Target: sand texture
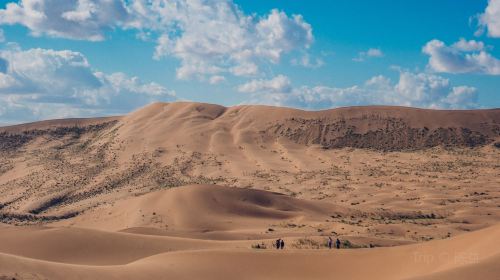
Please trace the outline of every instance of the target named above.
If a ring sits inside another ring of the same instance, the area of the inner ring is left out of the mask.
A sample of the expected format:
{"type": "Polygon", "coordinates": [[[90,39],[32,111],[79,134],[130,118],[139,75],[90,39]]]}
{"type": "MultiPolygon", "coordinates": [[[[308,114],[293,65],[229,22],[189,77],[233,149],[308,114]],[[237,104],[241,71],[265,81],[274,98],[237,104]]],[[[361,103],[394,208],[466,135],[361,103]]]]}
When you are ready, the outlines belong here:
{"type": "Polygon", "coordinates": [[[388,279],[500,279],[500,109],[460,111],[427,110],[401,107],[350,107],[316,112],[265,106],[244,106],[226,107],[209,104],[181,102],[153,104],[124,116],[90,119],[54,120],[0,128],[0,279],[388,279]],[[329,250],[326,246],[328,237],[342,240],[341,250],[329,250]],[[272,247],[277,237],[286,240],[285,250],[278,250],[272,247]]]}

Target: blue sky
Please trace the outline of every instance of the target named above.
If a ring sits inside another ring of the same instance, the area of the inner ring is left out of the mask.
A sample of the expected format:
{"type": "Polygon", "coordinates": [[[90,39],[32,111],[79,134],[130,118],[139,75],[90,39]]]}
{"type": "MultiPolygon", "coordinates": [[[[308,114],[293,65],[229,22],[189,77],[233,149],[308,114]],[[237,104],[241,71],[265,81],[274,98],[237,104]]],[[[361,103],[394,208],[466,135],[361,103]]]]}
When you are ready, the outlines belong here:
{"type": "Polygon", "coordinates": [[[227,105],[246,104],[263,104],[301,108],[311,110],[358,105],[394,105],[449,109],[490,108],[500,107],[500,0],[341,1],[297,0],[292,1],[260,0],[70,0],[62,2],[55,0],[1,1],[0,9],[0,123],[7,124],[53,118],[82,117],[123,114],[154,101],[189,100],[227,105]]]}

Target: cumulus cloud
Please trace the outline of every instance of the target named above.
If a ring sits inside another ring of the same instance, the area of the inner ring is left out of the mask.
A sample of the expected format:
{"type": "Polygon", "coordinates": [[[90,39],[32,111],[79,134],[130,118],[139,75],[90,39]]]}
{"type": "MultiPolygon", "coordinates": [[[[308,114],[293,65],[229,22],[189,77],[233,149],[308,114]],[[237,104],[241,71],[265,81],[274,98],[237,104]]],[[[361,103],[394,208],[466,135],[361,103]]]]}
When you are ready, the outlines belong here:
{"type": "Polygon", "coordinates": [[[300,49],[307,49],[313,42],[312,27],[299,15],[288,15],[281,11],[275,9],[263,16],[247,15],[231,0],[69,0],[65,1],[51,0],[22,0],[17,3],[9,3],[5,9],[0,9],[0,24],[20,24],[26,26],[35,36],[46,35],[74,39],[91,40],[95,41],[104,39],[107,30],[118,28],[136,30],[140,38],[156,40],[157,44],[153,57],[157,60],[169,55],[180,59],[180,66],[177,70],[177,78],[182,79],[195,78],[211,82],[209,77],[226,75],[247,76],[256,75],[259,71],[259,63],[263,62],[278,63],[284,54],[300,49]]]}
{"type": "Polygon", "coordinates": [[[455,42],[451,47],[459,51],[467,52],[480,51],[484,50],[485,46],[483,42],[474,40],[470,40],[468,41],[463,38],[460,38],[459,41],[455,42]]]}
{"type": "Polygon", "coordinates": [[[293,15],[292,17],[288,17],[284,12],[274,9],[268,16],[261,19],[257,22],[256,27],[259,39],[256,50],[256,54],[264,57],[268,57],[272,62],[278,62],[282,54],[282,53],[290,51],[298,47],[309,47],[313,40],[312,29],[310,25],[305,21],[301,15],[293,15]]]}
{"type": "Polygon", "coordinates": [[[8,3],[5,9],[0,9],[0,24],[20,24],[26,26],[34,36],[49,35],[49,36],[75,39],[96,41],[103,40],[105,32],[116,27],[121,22],[127,21],[129,16],[128,12],[122,0],[67,0],[63,1],[55,0],[22,0],[17,3],[8,3]]]}
{"type": "Polygon", "coordinates": [[[479,33],[482,33],[482,30],[487,29],[488,36],[497,38],[500,37],[500,0],[489,0],[488,5],[485,10],[482,14],[478,15],[479,24],[480,28],[479,33]]]}
{"type": "Polygon", "coordinates": [[[156,83],[143,83],[136,77],[130,77],[122,73],[107,74],[100,72],[95,72],[83,54],[67,50],[58,51],[49,49],[36,49],[22,50],[17,48],[0,51],[0,121],[28,121],[51,118],[121,114],[156,100],[169,101],[175,99],[175,93],[156,83]]]}
{"type": "Polygon", "coordinates": [[[452,73],[478,73],[492,75],[500,75],[500,60],[494,57],[486,51],[483,43],[474,40],[468,41],[462,39],[448,47],[444,42],[437,40],[431,40],[423,47],[422,51],[429,56],[429,60],[428,67],[432,70],[437,72],[452,73]]]}
{"type": "MultiPolygon", "coordinates": [[[[170,55],[179,59],[181,64],[177,71],[177,78],[182,79],[198,78],[203,79],[207,76],[231,74],[237,76],[249,76],[256,75],[259,71],[258,63],[263,62],[278,63],[283,55],[294,50],[308,48],[313,41],[312,28],[300,15],[294,15],[290,17],[281,11],[273,10],[266,16],[260,17],[245,14],[231,1],[179,1],[167,8],[142,5],[139,10],[151,10],[145,14],[158,14],[163,16],[146,24],[146,28],[151,28],[163,34],[157,39],[157,46],[155,52],[155,59],[170,55]]],[[[138,26],[151,19],[149,16],[147,20],[140,20],[138,26]]]]}
{"type": "Polygon", "coordinates": [[[366,51],[359,52],[357,57],[353,58],[353,61],[359,62],[363,62],[364,61],[368,58],[377,57],[383,57],[384,55],[384,54],[381,49],[377,48],[371,48],[366,51]]]}
{"type": "Polygon", "coordinates": [[[247,83],[243,84],[238,87],[238,92],[251,93],[265,92],[268,93],[286,93],[291,91],[291,83],[288,77],[283,75],[279,75],[269,80],[260,79],[253,80],[247,83]]]}
{"type": "Polygon", "coordinates": [[[384,76],[376,76],[368,80],[363,84],[345,88],[340,88],[323,86],[291,88],[289,87],[282,91],[276,86],[268,86],[272,80],[266,81],[261,81],[241,86],[246,90],[239,90],[251,94],[246,103],[254,103],[310,109],[325,109],[346,106],[369,105],[394,105],[427,108],[477,108],[477,91],[474,87],[462,86],[452,86],[448,79],[436,75],[423,73],[414,73],[406,71],[401,71],[397,83],[384,76]]]}

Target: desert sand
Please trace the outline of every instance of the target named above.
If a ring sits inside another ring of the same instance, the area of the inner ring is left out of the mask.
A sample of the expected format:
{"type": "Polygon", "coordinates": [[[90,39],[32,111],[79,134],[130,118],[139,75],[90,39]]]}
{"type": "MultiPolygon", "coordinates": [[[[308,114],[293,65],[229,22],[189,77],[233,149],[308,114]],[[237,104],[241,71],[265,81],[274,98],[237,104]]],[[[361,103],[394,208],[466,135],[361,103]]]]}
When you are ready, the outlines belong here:
{"type": "Polygon", "coordinates": [[[90,119],[55,120],[0,128],[0,279],[370,279],[500,279],[500,110],[443,111],[396,107],[353,107],[314,112],[266,106],[245,106],[225,107],[211,104],[179,102],[153,104],[125,116],[90,119]],[[342,240],[342,249],[327,249],[327,237],[342,240]],[[286,241],[285,250],[275,250],[272,245],[278,237],[286,241]]]}

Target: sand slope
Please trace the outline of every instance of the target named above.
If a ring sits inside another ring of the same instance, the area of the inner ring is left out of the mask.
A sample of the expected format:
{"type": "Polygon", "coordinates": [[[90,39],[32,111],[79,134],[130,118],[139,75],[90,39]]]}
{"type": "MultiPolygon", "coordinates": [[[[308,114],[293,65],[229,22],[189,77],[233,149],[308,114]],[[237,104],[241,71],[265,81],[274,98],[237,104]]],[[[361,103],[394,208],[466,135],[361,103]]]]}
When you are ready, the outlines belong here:
{"type": "MultiPolygon", "coordinates": [[[[205,185],[199,186],[193,185],[146,195],[118,203],[106,211],[125,213],[121,218],[110,220],[111,228],[106,231],[73,227],[20,227],[4,226],[0,228],[0,274],[18,279],[232,279],[236,277],[244,279],[373,279],[471,279],[472,274],[485,279],[498,279],[500,254],[500,247],[496,246],[500,237],[500,225],[443,240],[403,246],[376,248],[331,250],[325,249],[297,249],[293,246],[301,237],[284,235],[288,245],[285,250],[265,249],[251,249],[251,245],[263,242],[269,246],[275,239],[219,241],[134,233],[117,232],[124,224],[137,222],[136,211],[158,211],[157,215],[166,214],[177,230],[190,229],[201,229],[209,225],[201,222],[204,218],[213,220],[215,229],[221,220],[231,221],[231,231],[249,226],[257,228],[277,219],[286,219],[302,216],[312,221],[338,209],[326,203],[316,204],[269,192],[205,185]],[[169,207],[179,210],[170,212],[169,207]]],[[[107,224],[105,219],[102,225],[89,223],[93,218],[105,215],[96,211],[72,219],[71,224],[98,227],[107,224]]]]}
{"type": "Polygon", "coordinates": [[[108,206],[88,211],[76,217],[52,224],[52,226],[72,226],[114,231],[125,231],[139,233],[160,234],[164,235],[201,236],[219,239],[227,239],[231,236],[237,239],[253,238],[266,235],[266,231],[274,224],[283,222],[294,223],[308,223],[321,222],[333,215],[342,215],[346,216],[356,212],[346,208],[323,202],[300,200],[282,194],[250,189],[244,189],[210,185],[189,185],[181,187],[153,192],[148,194],[120,201],[108,206]]]}

